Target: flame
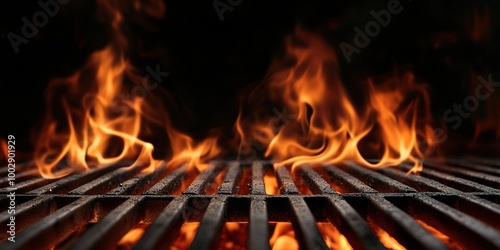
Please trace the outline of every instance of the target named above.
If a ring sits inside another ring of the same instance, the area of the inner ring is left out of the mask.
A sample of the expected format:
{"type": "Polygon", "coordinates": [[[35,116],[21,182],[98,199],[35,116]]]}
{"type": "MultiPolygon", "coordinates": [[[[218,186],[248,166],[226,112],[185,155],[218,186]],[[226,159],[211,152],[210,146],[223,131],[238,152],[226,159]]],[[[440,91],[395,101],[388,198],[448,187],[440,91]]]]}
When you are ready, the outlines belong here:
{"type": "Polygon", "coordinates": [[[423,221],[417,219],[416,222],[418,223],[433,235],[437,238],[441,240],[451,248],[451,249],[456,250],[462,250],[463,248],[459,245],[452,239],[448,236],[439,231],[435,228],[429,225],[423,221]]]}
{"type": "Polygon", "coordinates": [[[272,248],[272,250],[297,250],[299,249],[299,245],[296,239],[295,238],[295,234],[293,230],[292,224],[287,222],[278,222],[275,227],[274,232],[270,239],[270,245],[272,248]]]}
{"type": "Polygon", "coordinates": [[[248,223],[244,222],[245,223],[237,222],[226,222],[222,233],[221,238],[218,249],[247,249],[247,239],[246,239],[248,232],[248,223]]]}
{"type": "Polygon", "coordinates": [[[270,175],[268,174],[264,174],[263,179],[264,177],[264,183],[266,194],[271,195],[279,194],[278,193],[278,184],[276,179],[275,176],[270,175]]]}
{"type": "MultiPolygon", "coordinates": [[[[47,178],[57,178],[78,170],[89,170],[88,162],[93,161],[99,164],[110,164],[125,159],[135,158],[135,164],[148,163],[152,169],[158,162],[152,158],[153,145],[138,138],[141,127],[141,110],[144,104],[144,100],[138,97],[125,104],[131,112],[116,116],[111,110],[114,100],[120,96],[124,74],[132,68],[120,54],[117,55],[111,45],[103,50],[93,53],[84,69],[67,79],[53,81],[48,89],[56,92],[59,85],[67,85],[69,94],[60,98],[66,118],[66,123],[62,125],[55,118],[55,114],[49,113],[42,129],[43,133],[38,136],[38,141],[35,153],[35,161],[40,171],[41,175],[47,178]],[[95,84],[96,90],[83,96],[80,103],[74,103],[72,99],[80,93],[85,93],[82,88],[88,87],[85,84],[85,71],[90,71],[95,73],[91,82],[95,84]],[[65,158],[73,168],[57,173],[55,171],[56,165],[65,158]],[[120,139],[122,144],[120,148],[115,147],[111,148],[111,144],[115,139],[120,139]],[[60,126],[67,127],[67,130],[59,131],[60,126]],[[113,155],[105,154],[110,150],[115,151],[113,155]]],[[[49,104],[55,97],[53,91],[47,97],[49,104]]]]}
{"type": "Polygon", "coordinates": [[[368,96],[356,96],[365,100],[365,105],[361,107],[354,105],[340,78],[339,67],[335,52],[318,36],[298,28],[293,36],[288,37],[285,41],[286,59],[276,61],[271,68],[266,81],[257,88],[248,98],[252,105],[260,105],[268,110],[269,100],[284,104],[288,114],[282,114],[270,116],[263,110],[256,110],[253,114],[244,116],[241,111],[235,126],[242,145],[250,144],[248,139],[256,135],[264,135],[265,140],[256,140],[267,147],[264,155],[277,160],[274,166],[292,164],[292,169],[301,164],[312,164],[335,163],[345,160],[353,160],[365,166],[376,168],[397,164],[408,160],[414,162],[414,170],[419,170],[422,166],[419,160],[426,152],[419,147],[424,140],[428,146],[433,144],[432,131],[430,124],[429,98],[425,84],[418,84],[411,72],[378,81],[368,78],[363,88],[368,89],[368,96]],[[369,162],[364,154],[377,158],[378,162],[369,162]],[[294,62],[290,68],[290,63],[290,57],[294,62]]]}
{"type": "Polygon", "coordinates": [[[331,249],[351,250],[353,249],[352,247],[347,240],[344,235],[343,235],[330,223],[317,223],[318,228],[325,241],[326,245],[331,249]]]}
{"type": "Polygon", "coordinates": [[[37,138],[35,149],[35,162],[44,178],[56,178],[64,176],[75,171],[84,171],[95,165],[99,166],[112,164],[124,160],[129,160],[135,162],[130,166],[141,165],[146,167],[143,171],[153,171],[161,162],[153,157],[154,144],[140,138],[162,128],[170,139],[171,161],[166,165],[178,167],[186,162],[191,168],[195,166],[201,169],[207,166],[204,162],[218,154],[217,140],[211,137],[196,144],[190,137],[175,130],[172,126],[167,112],[163,110],[161,101],[153,95],[141,96],[134,95],[133,88],[125,86],[127,82],[143,83],[145,78],[139,77],[138,70],[134,68],[128,58],[129,51],[128,40],[122,31],[123,21],[123,12],[134,10],[161,19],[165,8],[162,1],[136,1],[121,2],[98,0],[98,8],[101,17],[111,24],[112,39],[107,47],[91,54],[86,64],[70,77],[54,79],[49,85],[47,91],[47,101],[49,109],[37,138]],[[64,159],[68,168],[59,169],[58,165],[64,159]],[[65,117],[64,122],[58,118],[65,117]]]}
{"type": "Polygon", "coordinates": [[[185,222],[180,229],[180,234],[170,247],[171,250],[182,249],[187,249],[189,248],[189,244],[191,243],[195,236],[200,223],[198,222],[185,222]]]}
{"type": "Polygon", "coordinates": [[[373,223],[370,223],[370,225],[375,232],[379,238],[380,241],[386,248],[394,250],[406,250],[406,248],[401,245],[398,241],[391,236],[384,230],[373,223]]]}
{"type": "Polygon", "coordinates": [[[119,240],[117,244],[117,248],[120,249],[131,249],[138,241],[141,238],[149,224],[143,223],[139,223],[136,227],[132,229],[119,240]]]}
{"type": "Polygon", "coordinates": [[[170,166],[180,166],[183,164],[187,163],[189,168],[196,167],[199,172],[205,169],[209,166],[208,160],[213,158],[218,155],[221,151],[217,144],[217,137],[209,137],[199,143],[195,143],[192,138],[188,136],[173,129],[169,129],[168,132],[169,137],[171,140],[171,147],[173,152],[173,156],[167,165],[170,166]]]}

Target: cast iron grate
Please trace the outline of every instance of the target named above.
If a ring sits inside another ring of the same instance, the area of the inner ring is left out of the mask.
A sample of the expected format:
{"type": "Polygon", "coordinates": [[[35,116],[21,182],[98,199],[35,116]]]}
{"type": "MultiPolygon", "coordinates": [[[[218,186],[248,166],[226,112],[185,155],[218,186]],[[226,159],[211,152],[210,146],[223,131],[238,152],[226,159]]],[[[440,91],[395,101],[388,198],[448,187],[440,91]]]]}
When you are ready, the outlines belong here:
{"type": "MultiPolygon", "coordinates": [[[[161,167],[151,173],[141,172],[143,166],[124,168],[118,165],[70,175],[60,179],[43,179],[28,165],[17,168],[16,185],[16,243],[7,242],[6,226],[10,216],[7,211],[10,188],[5,180],[0,181],[0,201],[1,249],[49,249],[57,245],[57,249],[113,249],[124,235],[139,224],[144,224],[148,227],[133,249],[163,249],[175,240],[182,225],[187,222],[200,222],[189,249],[217,249],[226,222],[247,222],[246,239],[248,249],[269,249],[270,225],[276,222],[291,222],[301,249],[327,249],[324,238],[316,223],[331,223],[348,241],[354,249],[386,249],[370,225],[375,224],[408,249],[449,249],[452,243],[468,249],[500,249],[500,161],[474,158],[460,158],[443,161],[427,160],[423,172],[418,175],[406,174],[411,167],[407,164],[378,170],[368,169],[349,162],[333,166],[300,166],[292,174],[289,168],[281,167],[273,168],[269,162],[213,162],[209,168],[194,176],[189,174],[186,166],[171,171],[161,167]],[[436,237],[422,223],[432,227],[451,239],[447,241],[436,237]],[[265,190],[271,188],[269,180],[275,181],[278,194],[268,195],[265,190]]],[[[5,176],[6,168],[0,171],[5,176]]]]}

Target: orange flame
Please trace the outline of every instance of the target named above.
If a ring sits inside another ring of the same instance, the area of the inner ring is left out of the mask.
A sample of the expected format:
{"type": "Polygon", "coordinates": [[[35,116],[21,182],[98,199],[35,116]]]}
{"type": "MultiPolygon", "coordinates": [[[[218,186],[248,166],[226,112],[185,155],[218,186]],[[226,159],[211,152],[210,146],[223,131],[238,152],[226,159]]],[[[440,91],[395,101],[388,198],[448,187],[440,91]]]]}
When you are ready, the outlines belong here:
{"type": "Polygon", "coordinates": [[[270,245],[272,248],[272,250],[297,250],[299,249],[299,245],[296,239],[295,238],[295,234],[291,223],[283,222],[277,222],[276,225],[274,232],[270,239],[270,245]]]}
{"type": "Polygon", "coordinates": [[[417,219],[416,222],[418,223],[433,235],[437,238],[439,239],[449,246],[451,249],[456,250],[462,250],[463,248],[459,245],[452,239],[448,236],[439,231],[435,228],[429,225],[423,221],[417,219]]]}
{"type": "Polygon", "coordinates": [[[326,245],[331,249],[350,250],[354,249],[352,247],[347,240],[344,235],[343,235],[330,223],[317,223],[318,228],[325,241],[326,245]]]}
{"type": "Polygon", "coordinates": [[[117,246],[118,249],[131,249],[133,245],[135,245],[142,236],[144,233],[146,229],[149,224],[143,223],[139,223],[136,227],[132,229],[126,234],[118,241],[117,246]]]}
{"type": "Polygon", "coordinates": [[[47,96],[49,111],[37,139],[35,153],[35,161],[42,176],[46,178],[56,178],[64,176],[72,172],[88,170],[91,165],[108,165],[123,160],[135,161],[132,165],[146,165],[145,171],[152,171],[161,162],[153,158],[153,144],[140,138],[158,127],[163,128],[169,137],[172,161],[167,166],[179,166],[187,162],[191,168],[195,165],[201,169],[205,166],[204,162],[218,154],[215,138],[210,138],[197,144],[189,137],[177,131],[172,127],[167,112],[157,109],[163,105],[154,96],[140,97],[124,98],[126,90],[131,91],[123,83],[141,79],[127,58],[128,50],[127,39],[122,32],[123,20],[122,12],[134,9],[158,18],[163,17],[164,5],[161,1],[138,1],[126,2],[116,7],[117,2],[104,0],[99,0],[98,5],[100,16],[111,20],[105,20],[112,24],[113,39],[107,47],[91,54],[85,66],[70,77],[54,80],[49,84],[47,96]],[[57,164],[65,159],[69,168],[59,169],[57,164]],[[121,106],[117,106],[115,100],[122,100],[121,106]],[[65,116],[65,122],[55,118],[65,116]],[[133,3],[133,8],[128,8],[129,3],[133,3]],[[61,106],[63,111],[57,110],[61,106]]]}
{"type": "Polygon", "coordinates": [[[372,227],[379,238],[380,241],[386,248],[394,250],[405,250],[407,249],[403,246],[395,239],[386,232],[386,231],[379,227],[373,224],[372,223],[372,227]]]}
{"type": "Polygon", "coordinates": [[[187,135],[178,132],[173,129],[169,129],[167,132],[171,141],[171,147],[173,152],[173,156],[167,165],[170,166],[180,166],[183,164],[187,163],[189,168],[196,167],[200,172],[208,167],[208,160],[213,158],[220,153],[220,149],[217,145],[217,137],[210,137],[197,144],[187,135]]]}
{"type": "Polygon", "coordinates": [[[190,244],[193,240],[196,234],[196,232],[199,226],[199,222],[186,222],[181,226],[180,230],[180,234],[170,247],[170,249],[188,249],[190,244]]]}
{"type": "Polygon", "coordinates": [[[353,160],[363,165],[375,168],[393,165],[409,160],[415,162],[415,171],[422,167],[418,160],[426,153],[418,146],[424,139],[429,146],[433,144],[430,122],[429,98],[425,85],[417,83],[412,73],[396,76],[380,82],[369,79],[364,87],[369,92],[363,108],[355,106],[344,87],[339,75],[339,65],[334,51],[320,37],[298,28],[294,35],[285,40],[286,55],[294,60],[293,66],[288,67],[290,59],[276,61],[268,75],[268,80],[253,92],[249,98],[253,105],[263,103],[268,105],[268,99],[284,104],[290,115],[275,117],[256,112],[252,116],[243,118],[241,112],[235,128],[243,144],[249,144],[246,140],[256,134],[263,135],[266,140],[258,142],[268,147],[264,154],[279,161],[274,165],[292,164],[292,168],[302,164],[336,163],[345,160],[353,160]],[[363,155],[367,153],[380,161],[371,162],[363,155]],[[282,126],[277,128],[276,124],[281,122],[282,126]],[[262,96],[267,99],[261,100],[262,96]]]}

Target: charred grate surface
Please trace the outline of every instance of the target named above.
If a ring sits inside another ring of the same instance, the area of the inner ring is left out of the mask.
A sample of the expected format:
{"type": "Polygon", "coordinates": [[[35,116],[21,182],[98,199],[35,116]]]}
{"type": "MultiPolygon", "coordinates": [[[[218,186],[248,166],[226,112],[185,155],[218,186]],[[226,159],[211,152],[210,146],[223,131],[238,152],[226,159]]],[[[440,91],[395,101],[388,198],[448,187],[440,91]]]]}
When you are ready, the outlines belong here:
{"type": "Polygon", "coordinates": [[[30,167],[18,169],[18,184],[12,188],[5,182],[0,182],[0,241],[0,249],[63,249],[116,249],[126,234],[139,227],[144,228],[133,245],[133,249],[162,249],[176,242],[183,226],[190,223],[198,222],[196,230],[188,245],[190,249],[220,249],[221,241],[227,240],[226,223],[236,222],[246,226],[244,231],[245,249],[271,249],[270,243],[276,223],[281,222],[291,223],[296,240],[302,249],[329,249],[328,234],[321,230],[324,224],[332,226],[355,249],[386,249],[385,234],[405,248],[428,249],[450,249],[458,246],[467,249],[500,249],[500,180],[499,161],[493,159],[451,158],[444,161],[426,160],[424,169],[418,176],[406,173],[412,167],[408,164],[378,170],[368,169],[351,162],[335,165],[316,166],[304,165],[291,171],[285,166],[273,166],[268,162],[258,161],[250,163],[228,162],[213,162],[206,170],[193,175],[186,166],[171,170],[161,167],[151,173],[143,172],[141,167],[123,168],[113,166],[84,173],[76,173],[58,180],[41,180],[30,167]],[[8,235],[10,192],[17,187],[15,201],[16,243],[7,241],[8,235]]]}

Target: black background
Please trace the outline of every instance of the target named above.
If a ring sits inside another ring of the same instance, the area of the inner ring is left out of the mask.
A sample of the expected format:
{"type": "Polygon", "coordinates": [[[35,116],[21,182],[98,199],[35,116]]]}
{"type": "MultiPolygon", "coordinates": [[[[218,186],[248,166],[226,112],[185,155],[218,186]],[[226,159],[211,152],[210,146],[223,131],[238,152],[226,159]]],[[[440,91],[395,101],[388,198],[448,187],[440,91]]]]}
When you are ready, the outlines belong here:
{"type": "MultiPolygon", "coordinates": [[[[163,70],[171,73],[161,86],[170,93],[172,107],[170,111],[176,128],[202,138],[210,128],[223,127],[228,133],[237,116],[240,97],[263,78],[272,58],[282,50],[283,38],[299,24],[307,29],[321,34],[338,51],[340,42],[352,43],[355,26],[362,27],[373,19],[369,13],[387,8],[387,1],[284,1],[244,0],[230,12],[225,12],[222,22],[210,1],[170,1],[166,2],[165,19],[159,20],[143,17],[125,17],[131,48],[130,57],[137,68],[142,69],[146,66],[160,64],[163,70]]],[[[349,64],[339,55],[343,79],[346,84],[371,76],[390,74],[394,69],[414,71],[418,78],[431,84],[432,109],[437,119],[455,103],[461,103],[468,94],[470,73],[499,75],[500,13],[500,1],[418,1],[400,0],[404,10],[399,14],[393,16],[390,24],[358,55],[353,56],[353,62],[349,64]],[[469,36],[473,11],[488,8],[491,14],[491,36],[488,40],[474,41],[469,36]],[[452,34],[454,41],[435,48],[434,41],[441,34],[452,34]]],[[[45,87],[54,76],[69,75],[80,67],[91,52],[104,47],[109,39],[109,24],[100,22],[96,16],[96,2],[88,0],[72,0],[53,18],[28,43],[19,46],[19,53],[15,54],[6,36],[10,31],[20,35],[23,15],[30,19],[40,9],[36,1],[8,0],[0,2],[0,75],[1,83],[0,136],[14,134],[23,149],[30,150],[30,134],[43,115],[45,87]]],[[[470,118],[456,133],[466,137],[471,135],[473,128],[470,118]]]]}

